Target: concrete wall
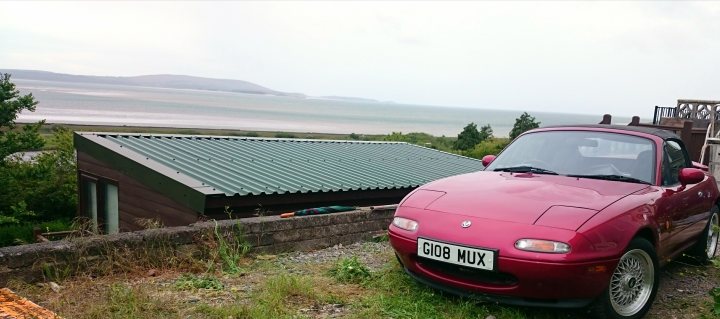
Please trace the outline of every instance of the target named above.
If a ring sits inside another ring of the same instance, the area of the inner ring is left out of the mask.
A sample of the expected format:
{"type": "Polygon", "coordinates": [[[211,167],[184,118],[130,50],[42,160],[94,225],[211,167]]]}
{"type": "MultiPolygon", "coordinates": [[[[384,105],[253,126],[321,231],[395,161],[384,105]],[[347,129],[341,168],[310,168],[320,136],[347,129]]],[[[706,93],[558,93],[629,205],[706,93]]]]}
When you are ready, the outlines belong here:
{"type": "Polygon", "coordinates": [[[6,285],[11,279],[32,282],[48,279],[55,276],[65,277],[96,267],[101,263],[105,263],[104,269],[122,267],[113,252],[124,251],[132,254],[125,254],[125,262],[133,263],[133,258],[137,258],[139,264],[141,257],[132,255],[133,252],[142,252],[145,257],[149,255],[158,259],[169,259],[155,261],[161,264],[180,261],[179,255],[191,258],[203,258],[203,252],[213,248],[212,239],[218,232],[222,236],[240,236],[251,245],[251,253],[259,254],[314,250],[328,247],[338,244],[347,244],[370,239],[374,235],[384,232],[391,221],[394,210],[377,210],[362,209],[349,212],[282,219],[277,216],[258,217],[233,220],[202,222],[187,226],[152,229],[111,235],[87,237],[51,242],[0,248],[0,287],[6,285]]]}

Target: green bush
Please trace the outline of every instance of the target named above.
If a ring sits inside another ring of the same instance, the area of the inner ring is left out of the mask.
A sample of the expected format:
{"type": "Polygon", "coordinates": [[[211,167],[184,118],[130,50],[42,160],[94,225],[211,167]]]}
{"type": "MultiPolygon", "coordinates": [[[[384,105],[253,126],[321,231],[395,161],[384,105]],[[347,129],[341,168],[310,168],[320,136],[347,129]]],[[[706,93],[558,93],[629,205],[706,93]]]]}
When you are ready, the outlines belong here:
{"type": "Polygon", "coordinates": [[[13,161],[6,161],[0,162],[0,225],[32,223],[36,223],[60,219],[69,220],[76,216],[77,204],[76,192],[77,182],[77,175],[72,133],[68,129],[58,128],[51,139],[51,144],[56,148],[38,156],[33,162],[13,161]]]}
{"type": "Polygon", "coordinates": [[[356,256],[349,258],[344,258],[338,261],[338,262],[333,269],[331,269],[330,273],[332,277],[341,282],[348,283],[361,283],[367,280],[371,276],[369,269],[363,264],[358,260],[356,256]]]}
{"type": "Polygon", "coordinates": [[[52,232],[72,229],[72,222],[68,219],[53,220],[55,221],[42,222],[37,224],[33,223],[25,223],[0,226],[0,247],[35,242],[33,235],[33,228],[37,226],[44,232],[52,232]]]}
{"type": "Polygon", "coordinates": [[[468,151],[462,154],[473,158],[480,159],[486,155],[495,155],[499,153],[509,144],[509,140],[507,139],[494,138],[482,142],[478,144],[472,149],[468,151]]]}

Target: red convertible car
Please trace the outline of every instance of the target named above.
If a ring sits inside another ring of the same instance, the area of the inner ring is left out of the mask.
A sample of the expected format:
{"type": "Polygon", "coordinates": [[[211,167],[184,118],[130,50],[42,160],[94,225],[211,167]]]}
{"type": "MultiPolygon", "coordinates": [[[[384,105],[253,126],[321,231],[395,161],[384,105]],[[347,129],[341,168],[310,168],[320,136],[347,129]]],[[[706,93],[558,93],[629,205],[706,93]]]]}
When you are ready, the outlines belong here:
{"type": "Polygon", "coordinates": [[[389,228],[390,242],[407,273],[418,281],[445,291],[508,304],[557,307],[587,307],[600,318],[640,318],[649,310],[657,291],[660,267],[672,259],[687,253],[703,263],[713,258],[718,247],[719,194],[715,179],[707,171],[707,167],[691,161],[681,140],[673,133],[651,128],[605,125],[586,125],[567,127],[548,127],[529,131],[514,140],[500,155],[483,157],[484,171],[441,179],[418,188],[403,199],[389,228]]]}

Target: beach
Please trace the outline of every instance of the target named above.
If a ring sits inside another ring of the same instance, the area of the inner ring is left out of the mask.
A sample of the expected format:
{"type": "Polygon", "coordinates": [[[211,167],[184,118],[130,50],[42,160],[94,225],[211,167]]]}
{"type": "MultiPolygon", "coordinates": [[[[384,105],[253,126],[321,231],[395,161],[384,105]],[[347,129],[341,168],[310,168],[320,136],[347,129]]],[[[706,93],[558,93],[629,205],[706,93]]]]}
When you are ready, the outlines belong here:
{"type": "MultiPolygon", "coordinates": [[[[31,122],[41,120],[51,123],[90,125],[154,127],[221,129],[248,131],[275,131],[343,134],[389,134],[393,132],[422,132],[440,136],[456,136],[467,123],[474,122],[479,126],[491,124],[495,136],[506,137],[522,110],[505,110],[414,105],[387,102],[355,101],[278,96],[215,91],[157,88],[101,84],[78,83],[13,79],[20,91],[24,93],[32,93],[39,102],[35,112],[24,112],[19,117],[19,122],[31,122]]],[[[591,115],[565,113],[531,112],[543,126],[569,124],[591,124],[600,122],[603,114],[591,115]]],[[[615,117],[613,122],[625,124],[629,122],[629,117],[615,117]]]]}

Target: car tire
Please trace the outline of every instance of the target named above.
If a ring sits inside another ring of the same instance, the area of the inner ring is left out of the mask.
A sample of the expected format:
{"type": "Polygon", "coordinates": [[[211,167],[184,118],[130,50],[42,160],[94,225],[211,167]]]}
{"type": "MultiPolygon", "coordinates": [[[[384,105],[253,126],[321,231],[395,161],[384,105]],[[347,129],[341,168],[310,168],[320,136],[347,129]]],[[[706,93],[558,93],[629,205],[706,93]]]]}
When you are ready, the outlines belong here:
{"type": "Polygon", "coordinates": [[[642,318],[649,310],[655,298],[659,282],[659,266],[655,249],[649,241],[643,238],[636,238],[631,241],[612,274],[608,287],[590,307],[591,314],[598,318],[621,319],[631,319],[642,318]]]}
{"type": "Polygon", "coordinates": [[[716,256],[718,249],[718,239],[720,236],[720,229],[718,229],[720,222],[720,209],[716,204],[710,212],[710,217],[705,228],[695,244],[687,253],[701,264],[706,264],[716,256]]]}

